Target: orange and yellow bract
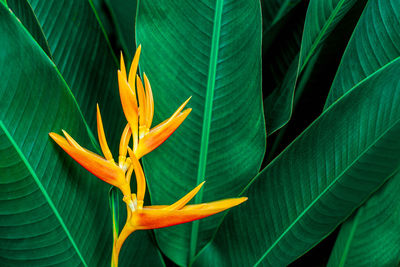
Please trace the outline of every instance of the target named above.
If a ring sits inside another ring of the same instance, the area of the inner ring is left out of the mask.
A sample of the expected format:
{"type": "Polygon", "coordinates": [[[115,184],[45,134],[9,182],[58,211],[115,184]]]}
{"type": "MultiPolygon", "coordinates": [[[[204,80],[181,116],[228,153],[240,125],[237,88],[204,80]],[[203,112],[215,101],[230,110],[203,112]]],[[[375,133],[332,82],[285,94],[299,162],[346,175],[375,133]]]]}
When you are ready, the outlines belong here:
{"type": "MultiPolygon", "coordinates": [[[[186,205],[200,190],[204,182],[198,185],[186,195],[171,205],[163,205],[143,206],[146,187],[146,179],[139,159],[159,146],[181,125],[191,111],[190,108],[183,110],[190,98],[181,105],[171,117],[153,128],[151,127],[154,111],[153,93],[147,76],[143,73],[144,87],[141,78],[136,74],[141,50],[140,45],[136,52],[128,75],[127,75],[123,58],[121,53],[121,68],[118,72],[118,82],[121,101],[124,113],[128,122],[121,136],[119,150],[118,165],[115,161],[107,144],[99,107],[97,104],[97,129],[100,146],[104,157],[96,154],[80,146],[68,133],[63,130],[64,137],[55,133],[49,133],[50,137],[66,152],[87,170],[102,180],[122,190],[127,207],[127,221],[119,236],[114,227],[113,234],[114,238],[112,259],[111,266],[118,266],[118,256],[123,243],[130,234],[137,230],[143,230],[161,228],[193,221],[218,213],[246,201],[246,197],[226,199],[202,204],[186,205]],[[130,185],[131,177],[134,171],[138,188],[136,194],[132,194],[130,185]],[[133,147],[128,147],[131,137],[133,141],[133,147]]],[[[117,222],[113,221],[115,226],[117,222]]]]}

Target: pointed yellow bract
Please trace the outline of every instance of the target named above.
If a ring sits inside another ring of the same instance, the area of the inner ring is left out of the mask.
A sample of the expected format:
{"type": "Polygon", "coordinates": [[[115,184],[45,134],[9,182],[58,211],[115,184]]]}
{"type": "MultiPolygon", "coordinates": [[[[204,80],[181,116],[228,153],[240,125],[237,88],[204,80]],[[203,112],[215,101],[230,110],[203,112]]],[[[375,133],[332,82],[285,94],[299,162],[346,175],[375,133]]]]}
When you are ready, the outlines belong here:
{"type": "Polygon", "coordinates": [[[126,180],[125,171],[114,163],[115,162],[106,159],[90,151],[83,148],[70,136],[64,131],[65,138],[53,132],[49,134],[52,139],[66,152],[76,161],[86,169],[93,174],[102,180],[108,183],[117,187],[121,190],[124,195],[130,197],[131,193],[130,187],[126,180]]]}
{"type": "Polygon", "coordinates": [[[154,104],[153,95],[149,81],[145,73],[143,74],[144,82],[144,86],[140,77],[136,74],[141,50],[140,44],[134,57],[130,70],[129,75],[126,75],[125,64],[121,53],[120,68],[118,72],[119,91],[122,105],[125,116],[131,128],[133,139],[133,151],[137,159],[139,159],[156,148],[164,142],[180,125],[191,111],[191,109],[187,109],[182,112],[190,98],[184,102],[172,116],[152,129],[150,129],[154,113],[154,104]],[[136,89],[134,82],[136,79],[136,89]]]}
{"type": "Polygon", "coordinates": [[[114,160],[107,143],[99,108],[97,104],[97,128],[99,141],[104,157],[98,155],[80,146],[68,133],[63,130],[65,138],[53,132],[48,135],[66,152],[80,164],[94,175],[106,182],[119,188],[124,195],[123,199],[126,203],[127,211],[127,222],[119,235],[117,231],[117,223],[113,213],[113,243],[112,266],[118,266],[118,256],[123,243],[130,234],[137,230],[156,229],[194,221],[217,213],[240,204],[248,199],[245,197],[228,199],[207,203],[191,205],[185,205],[202,189],[204,181],[179,200],[171,205],[165,205],[143,206],[146,188],[146,179],[139,159],[159,146],[177,129],[191,112],[190,108],[183,110],[189,101],[190,97],[167,119],[158,125],[151,129],[154,112],[153,95],[148,77],[143,73],[144,85],[137,73],[141,48],[140,45],[136,52],[128,75],[127,75],[122,53],[120,67],[118,71],[118,83],[122,107],[126,118],[128,122],[121,136],[119,150],[118,165],[114,160]],[[137,193],[132,195],[130,184],[132,173],[135,172],[137,193]],[[131,150],[129,143],[132,137],[133,145],[131,150]]]}

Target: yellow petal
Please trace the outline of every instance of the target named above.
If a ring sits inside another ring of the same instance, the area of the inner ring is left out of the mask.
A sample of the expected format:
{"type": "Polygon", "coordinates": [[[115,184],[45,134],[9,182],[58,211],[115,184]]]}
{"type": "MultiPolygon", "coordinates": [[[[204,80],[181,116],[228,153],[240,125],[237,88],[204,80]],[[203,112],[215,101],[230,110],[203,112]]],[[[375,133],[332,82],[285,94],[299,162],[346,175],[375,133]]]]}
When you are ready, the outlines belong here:
{"type": "Polygon", "coordinates": [[[121,50],[120,57],[120,70],[125,80],[127,80],[126,70],[124,61],[122,52],[121,50]]]}
{"type": "Polygon", "coordinates": [[[139,61],[141,50],[141,46],[140,44],[136,50],[135,55],[131,64],[130,70],[129,73],[128,82],[131,88],[135,88],[135,78],[137,71],[137,69],[139,61]]]}
{"type": "Polygon", "coordinates": [[[106,182],[112,185],[116,186],[120,188],[124,195],[130,195],[130,189],[125,180],[125,176],[123,170],[113,163],[89,151],[79,149],[73,146],[63,137],[55,133],[49,133],[50,137],[67,153],[76,161],[82,166],[94,175],[106,182]]]}
{"type": "Polygon", "coordinates": [[[146,128],[149,129],[150,129],[151,126],[154,113],[154,103],[152,90],[148,79],[145,73],[143,73],[145,86],[146,96],[146,128]]]}
{"type": "Polygon", "coordinates": [[[121,72],[119,70],[118,75],[119,88],[120,94],[121,102],[123,110],[128,122],[129,122],[133,137],[134,147],[135,148],[137,147],[138,139],[138,108],[137,104],[136,95],[127,82],[124,78],[121,72]]]}
{"type": "Polygon", "coordinates": [[[152,206],[148,207],[144,207],[141,211],[133,212],[131,218],[130,223],[134,229],[140,230],[161,228],[189,222],[210,216],[240,204],[248,199],[245,197],[240,198],[235,198],[222,200],[208,203],[189,205],[177,210],[157,209],[152,208],[152,206]]]}
{"type": "Polygon", "coordinates": [[[128,122],[121,136],[119,150],[119,163],[121,168],[122,166],[125,162],[127,151],[128,144],[132,134],[129,124],[128,122]]]}
{"type": "Polygon", "coordinates": [[[134,154],[139,158],[140,158],[153,150],[163,143],[180,125],[185,119],[191,111],[191,108],[187,109],[171,120],[172,119],[168,119],[152,129],[141,139],[137,149],[134,154]]]}
{"type": "Polygon", "coordinates": [[[113,158],[110,150],[107,143],[105,136],[103,125],[100,112],[99,106],[97,103],[97,126],[98,136],[100,144],[104,157],[108,160],[113,161],[113,158]]]}
{"type": "Polygon", "coordinates": [[[63,133],[66,138],[66,139],[70,145],[77,149],[85,152],[86,150],[77,143],[65,130],[62,130],[63,133]]]}
{"type": "Polygon", "coordinates": [[[128,151],[130,156],[133,169],[135,173],[137,184],[137,205],[140,210],[143,206],[143,202],[145,194],[146,186],[146,182],[144,173],[141,165],[139,161],[132,150],[128,147],[128,151]]]}
{"type": "Polygon", "coordinates": [[[180,114],[183,109],[190,100],[191,98],[191,96],[182,104],[181,105],[174,113],[170,118],[171,119],[175,118],[176,116],[180,114]]]}
{"type": "Polygon", "coordinates": [[[205,182],[204,180],[203,182],[196,187],[186,195],[182,198],[173,204],[165,208],[165,209],[170,210],[177,210],[183,208],[198,192],[201,188],[205,182]]]}
{"type": "Polygon", "coordinates": [[[146,101],[146,97],[143,85],[141,80],[139,76],[137,74],[136,81],[137,88],[136,86],[139,103],[139,138],[143,137],[146,131],[146,118],[145,116],[147,112],[146,101]]]}

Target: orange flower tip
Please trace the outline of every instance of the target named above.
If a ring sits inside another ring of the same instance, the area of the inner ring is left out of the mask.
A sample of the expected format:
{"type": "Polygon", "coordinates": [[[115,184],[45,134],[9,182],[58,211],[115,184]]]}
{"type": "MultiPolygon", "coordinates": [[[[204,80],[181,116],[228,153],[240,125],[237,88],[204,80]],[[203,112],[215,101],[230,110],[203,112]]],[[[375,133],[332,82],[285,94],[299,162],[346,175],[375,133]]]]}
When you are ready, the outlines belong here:
{"type": "Polygon", "coordinates": [[[189,108],[185,110],[180,114],[186,114],[186,116],[190,114],[189,113],[192,111],[192,108],[189,108]]]}
{"type": "Polygon", "coordinates": [[[50,131],[49,136],[55,141],[61,138],[64,139],[63,137],[56,133],[52,132],[51,133],[50,131]]]}

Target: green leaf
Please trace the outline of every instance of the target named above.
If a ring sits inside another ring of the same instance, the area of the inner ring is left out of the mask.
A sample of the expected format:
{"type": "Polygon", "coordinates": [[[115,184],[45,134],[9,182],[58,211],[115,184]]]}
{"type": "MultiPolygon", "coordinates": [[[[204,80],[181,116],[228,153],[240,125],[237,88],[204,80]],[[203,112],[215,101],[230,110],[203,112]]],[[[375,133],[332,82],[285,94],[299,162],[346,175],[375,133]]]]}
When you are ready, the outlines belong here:
{"type": "Polygon", "coordinates": [[[108,7],[110,11],[113,22],[114,22],[117,39],[121,44],[126,58],[131,59],[135,52],[136,47],[135,42],[135,26],[136,14],[137,0],[105,0],[105,2],[108,7]]]}
{"type": "Polygon", "coordinates": [[[55,64],[71,89],[92,131],[96,133],[96,103],[99,103],[107,139],[115,156],[119,140],[125,121],[122,111],[117,88],[117,75],[118,63],[111,50],[105,35],[90,1],[82,1],[78,0],[68,1],[28,0],[31,5],[48,41],[54,60],[55,64]],[[111,131],[108,129],[117,129],[111,131]]]}
{"type": "Polygon", "coordinates": [[[27,29],[31,34],[32,36],[50,58],[52,58],[51,52],[45,36],[41,27],[28,1],[24,0],[8,0],[8,6],[20,20],[27,29]]]}
{"type": "MultiPolygon", "coordinates": [[[[112,229],[107,197],[108,185],[90,174],[65,154],[48,136],[49,131],[57,131],[62,128],[67,129],[72,136],[76,137],[81,145],[92,150],[88,136],[88,129],[74,97],[56,67],[17,19],[0,3],[0,71],[1,75],[0,92],[0,181],[1,185],[0,198],[0,256],[2,264],[9,266],[36,265],[60,265],[105,266],[110,264],[112,241],[112,229]]],[[[133,236],[130,240],[136,240],[136,250],[146,262],[157,262],[162,265],[157,249],[146,236],[139,234],[133,236]],[[146,249],[142,251],[137,249],[137,244],[146,249]]]]}
{"type": "MultiPolygon", "coordinates": [[[[267,97],[264,102],[268,136],[285,125],[291,118],[293,107],[294,94],[297,82],[306,83],[310,75],[299,76],[307,69],[307,73],[311,72],[325,39],[332,31],[344,16],[356,2],[355,0],[331,0],[325,1],[315,0],[311,0],[308,7],[304,27],[299,56],[294,58],[286,74],[282,84],[279,88],[275,89],[272,94],[267,97]],[[301,81],[297,80],[301,77],[301,81]]],[[[302,90],[299,90],[299,96],[302,90]]]]}
{"type": "Polygon", "coordinates": [[[373,73],[379,70],[387,64],[396,59],[400,56],[400,1],[396,0],[387,1],[383,0],[370,0],[367,5],[351,38],[344,54],[324,107],[328,107],[355,85],[360,82],[373,73]]]}
{"type": "Polygon", "coordinates": [[[277,24],[280,21],[295,7],[302,1],[300,0],[263,0],[261,1],[262,9],[262,13],[263,25],[265,32],[268,32],[270,28],[277,24]]]}
{"type": "MultiPolygon", "coordinates": [[[[236,196],[258,171],[265,149],[265,133],[261,94],[261,13],[259,1],[214,1],[211,5],[208,1],[185,2],[161,1],[155,6],[152,1],[140,1],[136,27],[136,39],[138,44],[142,44],[141,70],[147,73],[153,88],[155,105],[155,120],[159,122],[170,116],[188,97],[192,96],[188,106],[194,109],[189,116],[175,133],[163,144],[152,153],[144,157],[144,163],[153,204],[171,204],[191,190],[203,180],[207,181],[202,191],[196,197],[193,203],[199,203],[236,196]]],[[[208,242],[221,218],[220,214],[192,224],[181,225],[155,231],[157,242],[164,253],[180,266],[189,264],[196,252],[208,242]]]]}
{"type": "Polygon", "coordinates": [[[400,195],[398,194],[400,186],[400,173],[397,173],[357,211],[357,213],[345,222],[342,226],[327,266],[397,266],[400,261],[400,195]]]}
{"type": "Polygon", "coordinates": [[[344,16],[357,1],[355,0],[327,0],[323,1],[317,0],[311,0],[307,12],[301,46],[299,64],[299,72],[302,72],[305,66],[326,38],[332,31],[344,16]]]}
{"type": "Polygon", "coordinates": [[[226,217],[213,241],[202,252],[196,262],[199,266],[206,263],[212,266],[249,266],[255,264],[266,266],[285,266],[314,246],[331,232],[380,186],[391,175],[400,167],[400,84],[397,77],[400,73],[400,58],[349,91],[328,109],[260,173],[242,194],[249,197],[247,202],[231,211],[226,217]]]}

